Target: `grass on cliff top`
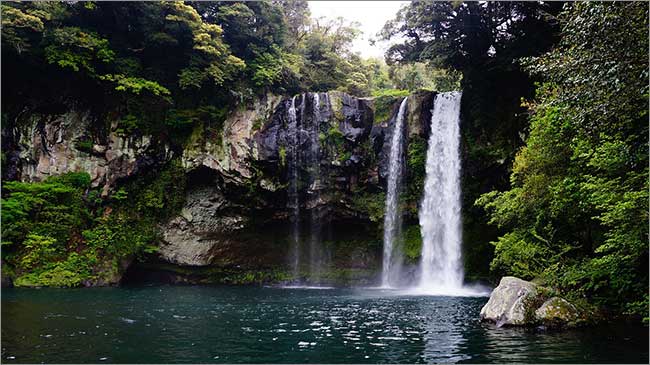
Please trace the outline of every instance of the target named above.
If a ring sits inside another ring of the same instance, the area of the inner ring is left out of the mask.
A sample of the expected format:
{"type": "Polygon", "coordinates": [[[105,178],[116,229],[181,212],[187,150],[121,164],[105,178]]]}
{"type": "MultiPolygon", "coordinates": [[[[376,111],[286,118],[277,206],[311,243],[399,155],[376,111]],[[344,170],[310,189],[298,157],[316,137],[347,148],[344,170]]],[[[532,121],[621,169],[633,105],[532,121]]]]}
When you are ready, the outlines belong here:
{"type": "Polygon", "coordinates": [[[395,103],[398,103],[403,98],[409,95],[409,90],[385,89],[373,92],[375,110],[374,117],[374,124],[381,124],[389,121],[393,113],[395,103]]]}
{"type": "Polygon", "coordinates": [[[391,97],[395,98],[400,97],[405,97],[409,95],[410,93],[410,90],[393,89],[379,89],[381,90],[376,90],[372,92],[372,97],[376,98],[385,97],[391,97]]]}

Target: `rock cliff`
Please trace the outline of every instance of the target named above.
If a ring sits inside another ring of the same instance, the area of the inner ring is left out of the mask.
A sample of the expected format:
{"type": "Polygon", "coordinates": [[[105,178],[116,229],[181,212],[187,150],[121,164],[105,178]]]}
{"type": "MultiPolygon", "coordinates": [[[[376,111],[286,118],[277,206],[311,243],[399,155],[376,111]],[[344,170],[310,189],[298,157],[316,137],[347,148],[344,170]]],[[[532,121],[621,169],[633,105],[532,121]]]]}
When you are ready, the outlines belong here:
{"type": "MultiPolygon", "coordinates": [[[[103,197],[109,197],[123,184],[164,166],[174,160],[179,161],[185,172],[187,181],[184,206],[168,220],[159,224],[160,237],[159,250],[153,259],[183,267],[239,267],[251,269],[286,267],[291,231],[297,229],[301,241],[309,241],[314,229],[304,217],[319,221],[319,240],[332,264],[335,268],[365,270],[364,276],[378,268],[383,194],[390,138],[401,97],[359,98],[340,92],[307,93],[290,97],[268,95],[233,107],[218,127],[197,123],[183,140],[161,136],[124,133],[115,120],[98,120],[89,112],[73,110],[53,115],[32,114],[2,131],[6,165],[3,178],[11,180],[40,181],[52,175],[84,171],[91,175],[92,186],[101,189],[103,197]],[[360,258],[353,265],[348,258],[351,251],[360,258]],[[295,222],[295,210],[300,210],[301,222],[295,222]]],[[[415,137],[427,138],[434,92],[418,92],[409,96],[405,146],[415,137]]]]}

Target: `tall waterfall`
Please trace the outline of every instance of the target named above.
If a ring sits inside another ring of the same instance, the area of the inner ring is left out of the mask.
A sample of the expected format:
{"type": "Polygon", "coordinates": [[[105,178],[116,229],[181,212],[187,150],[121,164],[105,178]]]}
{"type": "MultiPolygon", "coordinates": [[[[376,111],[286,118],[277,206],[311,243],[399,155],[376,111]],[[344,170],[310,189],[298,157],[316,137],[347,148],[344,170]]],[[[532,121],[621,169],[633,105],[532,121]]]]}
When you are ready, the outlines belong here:
{"type": "Polygon", "coordinates": [[[449,92],[436,95],[431,120],[431,132],[427,150],[425,190],[419,213],[419,219],[423,241],[421,263],[420,288],[432,292],[445,293],[456,292],[463,287],[463,275],[461,257],[461,217],[460,186],[459,127],[461,92],[449,92]]]}
{"type": "MultiPolygon", "coordinates": [[[[293,277],[300,283],[301,270],[308,264],[310,281],[317,283],[320,279],[321,272],[328,259],[327,251],[322,244],[321,230],[322,230],[320,206],[321,200],[320,192],[323,186],[321,173],[320,126],[327,114],[321,110],[320,95],[316,93],[306,93],[301,95],[300,105],[296,106],[296,95],[287,101],[286,108],[287,133],[286,156],[288,179],[288,195],[287,206],[291,213],[291,220],[292,226],[290,259],[293,277]],[[309,224],[303,224],[301,217],[301,203],[310,211],[309,224]],[[309,228],[309,240],[302,240],[306,236],[303,230],[309,228]],[[307,104],[311,96],[312,103],[311,114],[307,104]]],[[[325,108],[329,107],[329,101],[325,93],[325,108]]]]}
{"type": "Polygon", "coordinates": [[[291,100],[287,109],[288,121],[288,129],[289,133],[288,138],[290,142],[289,151],[289,157],[287,161],[289,181],[288,194],[288,206],[292,212],[292,217],[291,256],[293,277],[297,278],[299,274],[300,250],[300,211],[298,185],[299,152],[298,150],[300,134],[299,133],[295,101],[296,95],[291,100]]]}
{"type": "Polygon", "coordinates": [[[382,287],[389,287],[397,282],[400,269],[396,262],[401,258],[396,253],[395,241],[399,235],[401,216],[399,209],[399,198],[402,175],[403,157],[403,138],[404,122],[408,98],[404,98],[400,105],[392,135],[390,147],[389,164],[389,169],[386,194],[385,211],[383,245],[382,280],[382,287]]]}
{"type": "Polygon", "coordinates": [[[321,224],[319,212],[321,181],[320,160],[321,160],[319,135],[322,118],[320,106],[320,98],[318,93],[313,93],[313,100],[312,109],[313,111],[310,135],[309,166],[309,174],[310,192],[312,204],[310,218],[310,273],[312,280],[318,282],[320,278],[320,274],[324,263],[323,258],[324,254],[321,242],[321,224]]]}

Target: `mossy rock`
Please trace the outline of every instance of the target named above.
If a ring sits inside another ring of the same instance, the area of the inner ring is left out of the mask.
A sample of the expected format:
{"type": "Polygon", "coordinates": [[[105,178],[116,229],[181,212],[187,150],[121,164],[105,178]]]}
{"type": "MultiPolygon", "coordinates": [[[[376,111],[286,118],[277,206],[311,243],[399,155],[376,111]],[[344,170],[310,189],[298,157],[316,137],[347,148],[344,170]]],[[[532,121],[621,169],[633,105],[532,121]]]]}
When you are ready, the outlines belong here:
{"type": "Polygon", "coordinates": [[[535,312],[535,319],[543,324],[553,326],[563,326],[573,324],[578,318],[578,311],[576,307],[566,300],[558,297],[552,297],[544,302],[535,312]]]}

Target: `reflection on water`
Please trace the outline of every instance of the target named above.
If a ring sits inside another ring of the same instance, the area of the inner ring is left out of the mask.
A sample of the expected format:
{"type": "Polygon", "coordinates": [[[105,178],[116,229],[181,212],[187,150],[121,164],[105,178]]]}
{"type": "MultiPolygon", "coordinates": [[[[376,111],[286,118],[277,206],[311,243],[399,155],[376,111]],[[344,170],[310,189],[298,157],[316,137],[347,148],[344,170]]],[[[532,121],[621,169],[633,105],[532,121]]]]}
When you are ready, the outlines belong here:
{"type": "Polygon", "coordinates": [[[487,297],[444,297],[407,295],[393,291],[358,289],[306,289],[169,286],[145,287],[59,290],[53,289],[2,289],[2,362],[110,362],[133,363],[172,362],[199,363],[215,362],[244,363],[274,362],[291,363],[324,363],[537,362],[648,362],[647,328],[603,328],[559,333],[489,327],[477,322],[479,312],[487,297]]]}

